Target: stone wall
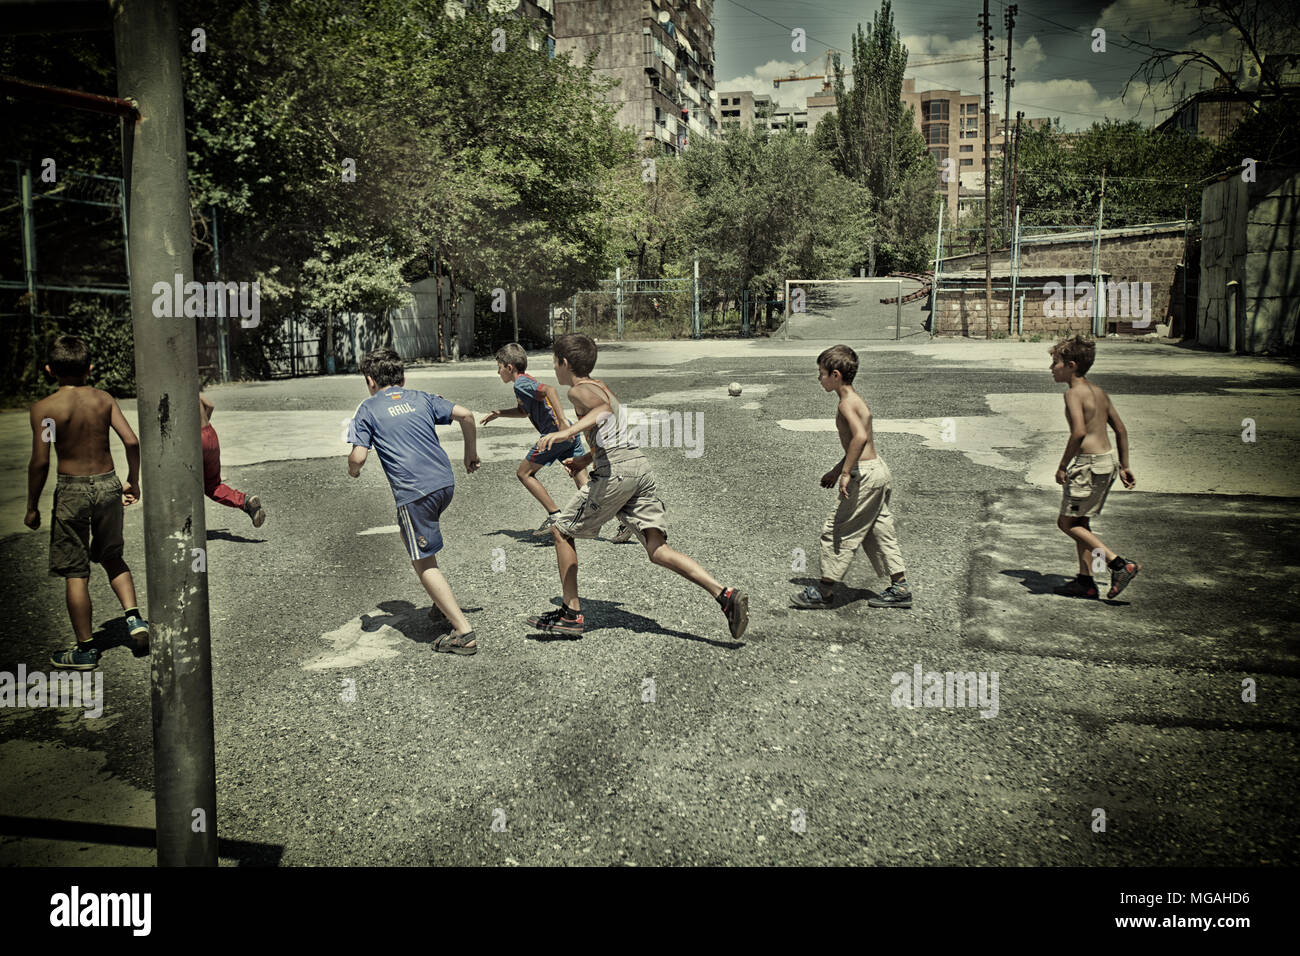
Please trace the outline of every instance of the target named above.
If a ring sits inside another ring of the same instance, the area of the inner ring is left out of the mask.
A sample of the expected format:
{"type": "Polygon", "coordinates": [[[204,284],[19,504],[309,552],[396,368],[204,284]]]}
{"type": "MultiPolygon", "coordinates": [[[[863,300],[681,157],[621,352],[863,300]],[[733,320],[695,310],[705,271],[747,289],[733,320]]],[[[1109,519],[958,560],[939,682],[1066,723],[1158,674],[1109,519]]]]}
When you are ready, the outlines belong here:
{"type": "Polygon", "coordinates": [[[1280,352],[1295,348],[1300,309],[1300,170],[1258,168],[1255,183],[1245,183],[1238,174],[1206,187],[1202,195],[1201,261],[1195,338],[1203,345],[1246,353],[1280,352]]]}
{"type": "MultiPolygon", "coordinates": [[[[1108,320],[1108,332],[1144,334],[1154,331],[1156,324],[1169,323],[1175,317],[1174,305],[1181,302],[1181,276],[1177,268],[1183,259],[1185,238],[1184,226],[1102,230],[1099,268],[1108,283],[1151,282],[1151,326],[1134,328],[1131,319],[1108,320]]],[[[1042,314],[1041,303],[1045,300],[1042,285],[1049,281],[1066,282],[1066,273],[1072,273],[1076,284],[1085,281],[1091,273],[1093,243],[1090,236],[1049,242],[1022,242],[1020,272],[1053,273],[1052,277],[1020,278],[1018,290],[1026,293],[1024,330],[1053,322],[1042,314]]],[[[943,273],[983,270],[983,253],[943,259],[943,273]]],[[[994,272],[1005,274],[1009,267],[1009,252],[1003,249],[992,254],[994,272]]],[[[983,288],[981,279],[979,307],[983,308],[983,288]]],[[[1084,318],[1084,332],[1090,327],[1090,319],[1084,318]]]]}

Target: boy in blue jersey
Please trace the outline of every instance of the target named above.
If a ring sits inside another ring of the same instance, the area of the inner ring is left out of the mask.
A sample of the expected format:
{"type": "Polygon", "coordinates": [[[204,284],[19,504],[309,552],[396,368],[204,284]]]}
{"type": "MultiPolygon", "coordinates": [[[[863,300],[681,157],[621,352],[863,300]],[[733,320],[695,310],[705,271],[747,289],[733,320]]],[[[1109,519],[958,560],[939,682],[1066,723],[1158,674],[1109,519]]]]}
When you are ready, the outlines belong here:
{"type": "MultiPolygon", "coordinates": [[[[501,381],[513,384],[518,406],[511,409],[494,410],[480,420],[483,426],[500,417],[528,417],[542,437],[569,426],[557,389],[526,374],[527,354],[519,343],[511,343],[498,350],[495,356],[501,381]]],[[[551,496],[536,475],[539,470],[552,462],[581,457],[587,452],[579,435],[566,442],[558,443],[543,452],[535,443],[518,467],[516,474],[518,479],[546,510],[548,516],[533,534],[540,535],[548,534],[560,512],[551,496]]],[[[572,475],[578,491],[587,485],[587,473],[584,466],[572,475]]]]}
{"type": "Polygon", "coordinates": [[[371,448],[377,453],[396,500],[399,530],[418,577],[452,631],[434,641],[434,650],[471,656],[478,651],[474,635],[437,563],[436,554],[444,544],[438,521],[452,499],[455,484],[451,464],[437,437],[435,425],[459,422],[464,436],[464,463],[467,473],[476,471],[480,463],[476,450],[476,431],[472,412],[437,395],[406,388],[403,363],[396,350],[383,346],[368,353],[360,363],[371,397],[360,404],[349,426],[348,440],[353,446],[348,462],[349,475],[357,478],[371,448]]]}

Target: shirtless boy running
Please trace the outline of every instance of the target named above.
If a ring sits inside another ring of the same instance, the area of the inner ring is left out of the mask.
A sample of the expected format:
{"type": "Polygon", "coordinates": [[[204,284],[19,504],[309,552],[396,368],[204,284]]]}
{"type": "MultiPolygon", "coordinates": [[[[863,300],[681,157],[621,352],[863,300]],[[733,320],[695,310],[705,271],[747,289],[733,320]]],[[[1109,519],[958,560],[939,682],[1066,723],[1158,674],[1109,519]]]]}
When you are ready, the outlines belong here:
{"type": "Polygon", "coordinates": [[[1103,558],[1112,575],[1108,598],[1116,598],[1140,571],[1142,566],[1111,551],[1091,530],[1090,519],[1099,515],[1116,476],[1130,489],[1136,484],[1130,465],[1127,432],[1107,392],[1084,377],[1095,361],[1095,343],[1077,336],[1060,341],[1049,351],[1053,359],[1051,370],[1055,382],[1069,384],[1064,399],[1071,433],[1055,477],[1064,488],[1058,527],[1074,541],[1080,570],[1076,579],[1054,591],[1066,597],[1096,598],[1100,595],[1093,577],[1093,557],[1103,558]],[[1108,423],[1115,433],[1119,452],[1118,462],[1111,448],[1106,431],[1108,423]]]}

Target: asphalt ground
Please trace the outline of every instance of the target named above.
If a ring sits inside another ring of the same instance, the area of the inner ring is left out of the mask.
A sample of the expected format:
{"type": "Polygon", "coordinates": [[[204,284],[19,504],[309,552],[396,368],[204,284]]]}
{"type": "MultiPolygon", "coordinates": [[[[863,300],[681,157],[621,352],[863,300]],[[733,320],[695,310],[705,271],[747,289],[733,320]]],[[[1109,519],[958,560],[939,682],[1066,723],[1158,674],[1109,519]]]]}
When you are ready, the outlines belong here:
{"type": "MultiPolygon", "coordinates": [[[[465,476],[454,428],[442,429],[458,473],[440,561],[482,644],[473,658],[433,653],[426,597],[396,536],[393,502],[376,460],[351,481],[336,432],[366,392],[355,375],[210,389],[227,461],[227,482],[262,497],[270,518],[256,531],[242,514],[207,503],[219,828],[223,864],[686,864],[1295,865],[1300,604],[1297,502],[1290,469],[1300,428],[1293,366],[1153,346],[1103,343],[1094,379],[1123,400],[1140,489],[1114,492],[1095,530],[1146,568],[1118,601],[1081,602],[1049,593],[1074,570],[1073,545],[1054,527],[1060,492],[1036,478],[1065,442],[1065,424],[1033,426],[1038,406],[1061,408],[1040,347],[948,343],[908,350],[864,344],[859,386],[877,421],[877,448],[895,476],[893,506],[917,604],[910,610],[870,610],[865,599],[885,585],[858,559],[835,609],[798,612],[788,598],[817,575],[817,532],[834,499],[817,479],[840,455],[831,427],[835,399],[816,386],[816,343],[609,346],[596,370],[627,404],[703,414],[704,455],[689,459],[681,448],[651,448],[672,544],[750,595],[751,629],[738,645],[706,592],[649,563],[638,543],[578,542],[587,631],[579,641],[534,635],[523,620],[559,600],[553,548],[526,536],[543,514],[513,475],[532,432],[497,422],[479,430],[484,468],[465,476]],[[921,671],[997,674],[996,714],[972,707],[896,706],[895,674],[910,676],[921,671]],[[1213,460],[1229,485],[1273,494],[1174,493],[1160,488],[1196,487],[1213,460]],[[1248,448],[1228,426],[1259,407],[1262,439],[1248,448]],[[959,439],[946,444],[926,434],[942,418],[954,419],[959,439]],[[998,434],[995,457],[970,435],[998,434]],[[1190,425],[1163,412],[1173,405],[1195,419],[1190,425]]],[[[104,653],[104,716],[50,708],[0,709],[0,863],[152,863],[152,746],[148,665],[118,646],[104,653]]],[[[11,604],[0,628],[0,671],[39,667],[69,636],[60,584],[46,575],[47,535],[11,532],[0,540],[11,604]]],[[[409,385],[438,391],[481,414],[512,400],[487,362],[412,371],[409,385]]],[[[121,626],[106,580],[91,578],[101,639],[111,645],[121,626]]],[[[141,511],[126,515],[127,557],[147,598],[141,511]]],[[[572,485],[554,466],[542,478],[561,504],[572,485]]],[[[534,355],[532,372],[549,381],[549,361],[534,355]]]]}

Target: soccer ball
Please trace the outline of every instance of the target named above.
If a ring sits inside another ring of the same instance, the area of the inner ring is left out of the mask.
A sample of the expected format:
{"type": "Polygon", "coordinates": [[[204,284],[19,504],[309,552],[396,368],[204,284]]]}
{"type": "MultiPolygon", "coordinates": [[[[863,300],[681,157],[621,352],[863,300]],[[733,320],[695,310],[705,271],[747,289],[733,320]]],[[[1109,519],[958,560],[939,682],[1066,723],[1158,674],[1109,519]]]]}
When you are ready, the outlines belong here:
{"type": "Polygon", "coordinates": [[[728,394],[733,397],[741,395],[742,387],[738,382],[731,382],[728,387],[728,394]]]}

